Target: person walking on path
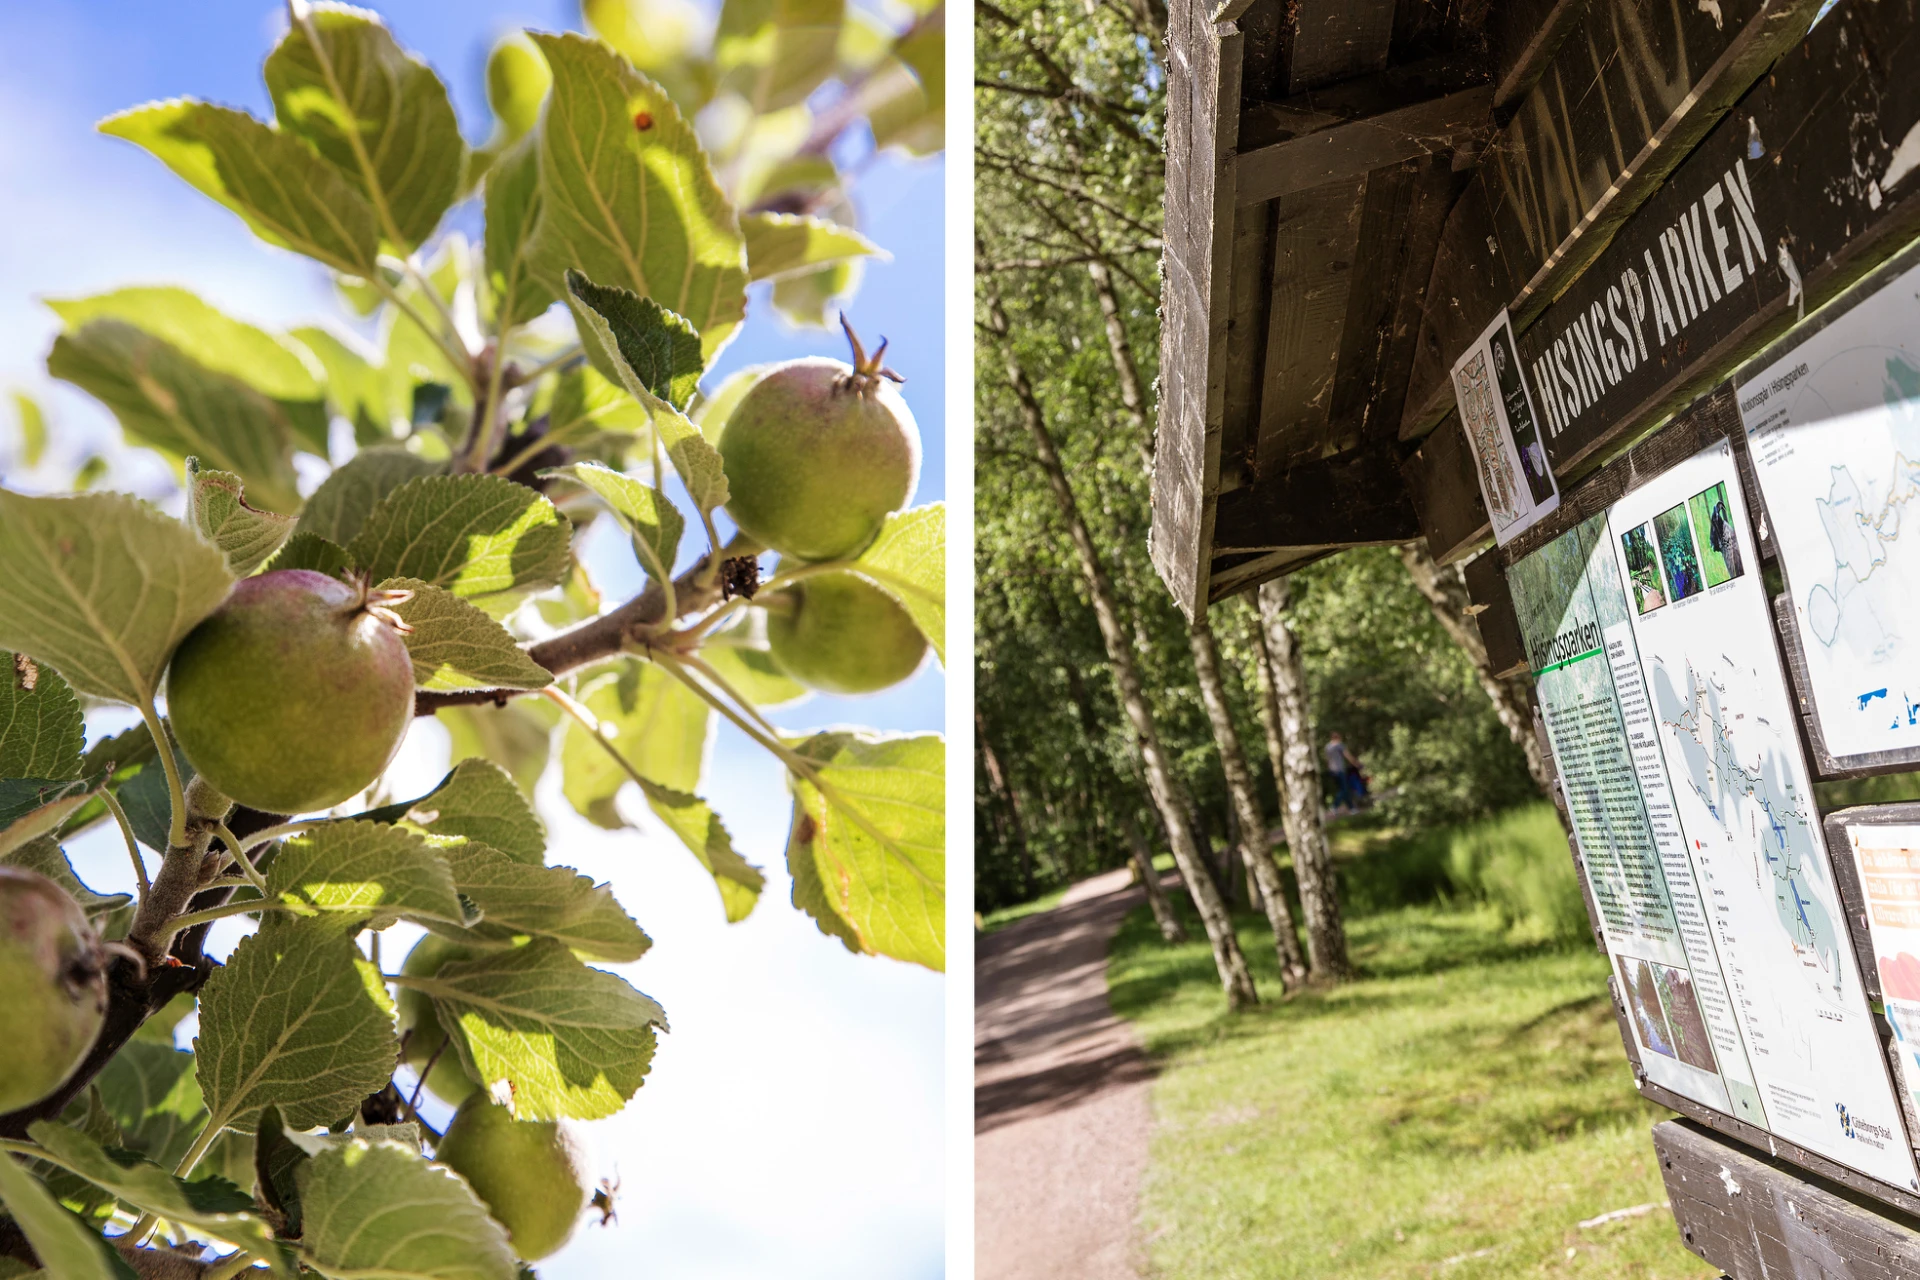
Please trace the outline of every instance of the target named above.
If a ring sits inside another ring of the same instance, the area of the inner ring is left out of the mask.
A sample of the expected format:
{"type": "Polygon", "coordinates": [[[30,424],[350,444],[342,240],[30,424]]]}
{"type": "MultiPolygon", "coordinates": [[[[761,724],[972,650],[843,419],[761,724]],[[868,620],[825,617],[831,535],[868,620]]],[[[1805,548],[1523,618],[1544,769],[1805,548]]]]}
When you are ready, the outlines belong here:
{"type": "Polygon", "coordinates": [[[1324,749],[1324,755],[1330,772],[1336,784],[1336,805],[1350,812],[1358,809],[1363,790],[1357,761],[1344,743],[1342,736],[1338,731],[1332,733],[1324,749]]]}

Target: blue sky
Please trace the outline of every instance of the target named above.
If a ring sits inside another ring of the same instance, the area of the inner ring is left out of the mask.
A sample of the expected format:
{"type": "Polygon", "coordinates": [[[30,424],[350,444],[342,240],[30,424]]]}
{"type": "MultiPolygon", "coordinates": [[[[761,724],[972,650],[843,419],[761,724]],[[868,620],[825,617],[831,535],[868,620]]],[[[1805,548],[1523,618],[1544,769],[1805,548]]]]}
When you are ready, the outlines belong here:
{"type": "MultiPolygon", "coordinates": [[[[747,856],[768,869],[769,888],[748,922],[725,926],[711,880],[659,830],[604,834],[571,815],[550,774],[540,793],[555,857],[611,884],[656,943],[646,959],[621,971],[666,1007],[673,1022],[648,1083],[621,1117],[589,1127],[599,1173],[620,1178],[619,1225],[582,1231],[563,1254],[540,1265],[543,1277],[933,1276],[942,1272],[941,978],[911,966],[849,955],[792,908],[780,859],[789,808],[779,768],[726,727],[713,742],[706,789],[747,856]]],[[[269,114],[259,68],[283,21],[270,0],[199,0],[194,4],[0,2],[0,120],[0,362],[0,384],[30,390],[49,410],[54,455],[38,474],[0,473],[9,485],[36,490],[59,483],[88,452],[110,451],[109,485],[179,508],[164,470],[148,456],[117,449],[118,429],[100,406],[43,373],[56,325],[37,298],[84,295],[131,283],[185,284],[224,310],[268,326],[343,319],[322,269],[257,242],[234,217],[187,188],[143,152],[92,131],[97,118],[145,100],[189,94],[269,114]]],[[[882,158],[862,174],[856,194],[864,229],[895,256],[871,267],[851,313],[863,336],[886,335],[924,438],[920,503],[944,496],[941,164],[882,158]]],[[[496,36],[518,24],[553,30],[578,25],[574,4],[404,0],[379,6],[403,43],[424,55],[448,83],[469,139],[486,135],[483,59],[496,36]]],[[[869,699],[818,698],[773,714],[787,728],[859,723],[899,731],[941,728],[944,677],[931,663],[909,683],[869,699]]],[[[759,298],[718,370],[804,354],[844,355],[839,335],[786,329],[759,298]]],[[[445,736],[429,721],[412,734],[396,771],[395,794],[418,794],[445,768],[445,736]]],[[[609,600],[636,591],[641,578],[623,539],[588,533],[588,561],[609,600]]],[[[130,887],[123,848],[100,832],[71,850],[84,878],[101,890],[130,887]]],[[[10,425],[0,419],[0,468],[11,458],[10,425]]],[[[127,719],[109,709],[91,718],[102,729],[127,719]]]]}

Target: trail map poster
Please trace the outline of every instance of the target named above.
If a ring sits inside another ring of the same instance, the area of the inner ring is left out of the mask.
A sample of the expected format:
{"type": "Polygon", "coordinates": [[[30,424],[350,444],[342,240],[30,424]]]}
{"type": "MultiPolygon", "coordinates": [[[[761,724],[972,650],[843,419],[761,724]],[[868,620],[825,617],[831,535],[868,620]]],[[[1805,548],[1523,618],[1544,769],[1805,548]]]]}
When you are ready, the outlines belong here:
{"type": "Polygon", "coordinates": [[[1559,506],[1560,496],[1547,459],[1537,413],[1519,364],[1518,351],[1505,311],[1458,360],[1452,370],[1460,419],[1474,456],[1482,494],[1496,542],[1503,545],[1559,506]]]}
{"type": "Polygon", "coordinates": [[[1708,919],[1769,1130],[1792,1142],[1896,1186],[1920,1189],[1920,1184],[1845,926],[1774,640],[1730,443],[1722,441],[1628,494],[1609,511],[1609,549],[1631,598],[1630,624],[1650,702],[1648,725],[1670,777],[1673,808],[1709,912],[1708,919]]]}
{"type": "Polygon", "coordinates": [[[1835,758],[1889,750],[1920,753],[1920,524],[1920,370],[1920,266],[1899,276],[1738,387],[1739,405],[1757,477],[1781,556],[1822,735],[1835,758]]]}
{"type": "Polygon", "coordinates": [[[1920,1112],[1920,825],[1848,824],[1846,832],[1867,909],[1868,928],[1887,1016],[1898,1041],[1902,1078],[1916,1109],[1920,1112]]]}
{"type": "Polygon", "coordinates": [[[1509,583],[1536,680],[1539,701],[1610,956],[1649,1077],[1668,1089],[1761,1126],[1765,1119],[1685,845],[1675,823],[1663,765],[1645,724],[1647,704],[1628,618],[1629,604],[1607,545],[1607,517],[1598,514],[1510,568],[1509,583]]]}

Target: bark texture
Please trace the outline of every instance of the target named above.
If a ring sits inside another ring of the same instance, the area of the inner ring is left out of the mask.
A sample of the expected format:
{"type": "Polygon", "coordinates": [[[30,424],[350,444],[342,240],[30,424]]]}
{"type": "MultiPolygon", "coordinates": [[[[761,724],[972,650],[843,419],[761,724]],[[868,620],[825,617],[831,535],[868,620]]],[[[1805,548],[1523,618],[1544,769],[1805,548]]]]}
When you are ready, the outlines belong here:
{"type": "Polygon", "coordinates": [[[1159,874],[1153,869],[1151,849],[1137,820],[1132,813],[1122,809],[1120,818],[1123,834],[1128,844],[1132,861],[1141,879],[1150,908],[1163,939],[1170,944],[1185,942],[1188,936],[1159,881],[1159,874]]]}
{"type": "Polygon", "coordinates": [[[1308,973],[1287,895],[1267,843],[1265,818],[1260,808],[1254,784],[1224,690],[1215,637],[1203,614],[1189,633],[1203,702],[1210,720],[1238,826],[1240,852],[1248,873],[1249,884],[1257,893],[1274,934],[1276,953],[1284,990],[1293,990],[1307,981],[1308,973]]]}
{"type": "Polygon", "coordinates": [[[1307,687],[1299,647],[1289,621],[1290,588],[1285,577],[1264,583],[1258,591],[1263,723],[1267,726],[1268,749],[1279,784],[1283,823],[1299,885],[1307,932],[1310,973],[1314,981],[1339,982],[1352,977],[1335,872],[1326,837],[1318,766],[1307,702],[1307,687]]]}
{"type": "Polygon", "coordinates": [[[1436,619],[1472,662],[1476,677],[1513,741],[1523,750],[1530,774],[1544,796],[1553,796],[1553,775],[1535,731],[1528,681],[1523,677],[1502,678],[1495,674],[1473,615],[1471,602],[1459,566],[1440,567],[1433,559],[1423,541],[1402,544],[1398,551],[1417,589],[1425,596],[1436,619]]]}
{"type": "Polygon", "coordinates": [[[999,342],[1009,383],[1068,532],[1087,585],[1121,703],[1132,727],[1149,789],[1165,820],[1174,857],[1207,932],[1229,1009],[1237,1009],[1257,1003],[1258,997],[1219,890],[1184,821],[1184,788],[1166,756],[1134,660],[1131,639],[1124,628],[1108,574],[1082,516],[1033,388],[1009,341],[1010,325],[995,289],[982,289],[986,327],[999,342]]]}

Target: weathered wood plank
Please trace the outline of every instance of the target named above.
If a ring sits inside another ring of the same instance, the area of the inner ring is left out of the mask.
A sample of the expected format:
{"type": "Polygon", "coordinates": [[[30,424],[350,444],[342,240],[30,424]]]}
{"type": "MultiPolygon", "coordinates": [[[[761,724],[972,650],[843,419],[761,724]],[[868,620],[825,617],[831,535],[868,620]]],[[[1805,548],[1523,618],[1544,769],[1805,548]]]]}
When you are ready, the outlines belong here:
{"type": "Polygon", "coordinates": [[[1415,438],[1436,420],[1452,396],[1445,375],[1455,359],[1504,305],[1512,312],[1517,332],[1580,273],[1762,72],[1800,39],[1820,0],[1726,0],[1704,8],[1656,0],[1621,0],[1589,7],[1483,158],[1481,175],[1493,240],[1471,215],[1447,231],[1449,277],[1435,276],[1431,297],[1458,297],[1458,305],[1432,312],[1439,357],[1416,366],[1420,382],[1410,388],[1402,433],[1415,438]],[[1505,273],[1519,283],[1510,293],[1476,294],[1471,260],[1487,254],[1506,258],[1505,273]]]}
{"type": "Polygon", "coordinates": [[[1236,201],[1243,206],[1353,178],[1421,156],[1475,149],[1491,128],[1492,88],[1484,85],[1455,92],[1374,115],[1349,120],[1240,153],[1236,201]]]}
{"type": "Polygon", "coordinates": [[[1219,483],[1222,490],[1236,488],[1250,476],[1254,465],[1266,346],[1273,249],[1273,208],[1237,210],[1230,270],[1231,294],[1227,323],[1219,483]]]}
{"type": "Polygon", "coordinates": [[[1503,110],[1535,86],[1556,51],[1575,25],[1584,16],[1590,0],[1509,0],[1494,7],[1491,20],[1495,62],[1494,107],[1503,110]]]}
{"type": "Polygon", "coordinates": [[[1279,198],[1275,203],[1273,259],[1255,468],[1257,475],[1271,475],[1299,458],[1318,456],[1322,447],[1322,429],[1329,419],[1332,385],[1337,372],[1366,188],[1365,175],[1279,198]]]}
{"type": "Polygon", "coordinates": [[[1718,1136],[1695,1123],[1679,1119],[1655,1125],[1652,1136],[1673,1216],[1686,1248],[1739,1280],[1749,1277],[1831,1277],[1835,1280],[1907,1280],[1920,1273],[1920,1220],[1871,1202],[1845,1187],[1828,1183],[1718,1136]]]}
{"type": "Polygon", "coordinates": [[[1548,456],[1563,477],[1598,466],[1639,425],[1671,410],[1878,265],[1920,230],[1920,185],[1904,147],[1920,146],[1920,81],[1911,73],[1920,55],[1920,17],[1912,0],[1890,0],[1877,5],[1844,5],[1833,12],[1707,137],[1660,191],[1623,226],[1606,253],[1520,336],[1520,350],[1548,421],[1548,456]],[[1582,333],[1603,318],[1605,334],[1582,333]]]}
{"type": "Polygon", "coordinates": [[[1418,536],[1419,527],[1401,475],[1389,460],[1377,454],[1364,454],[1288,468],[1271,479],[1220,496],[1214,544],[1220,556],[1251,551],[1276,551],[1333,544],[1346,546],[1397,543],[1418,536]]]}
{"type": "Polygon", "coordinates": [[[1502,561],[1496,555],[1484,554],[1469,561],[1463,568],[1463,581],[1475,612],[1474,619],[1494,673],[1503,678],[1524,673],[1530,669],[1529,659],[1502,561]]]}
{"type": "Polygon", "coordinates": [[[1278,551],[1238,556],[1224,556],[1215,564],[1210,583],[1210,605],[1257,587],[1261,583],[1305,567],[1344,549],[1338,546],[1315,546],[1311,547],[1293,547],[1278,551]]]}
{"type": "Polygon", "coordinates": [[[1449,415],[1402,465],[1402,473],[1430,552],[1438,564],[1450,564],[1491,543],[1489,519],[1479,487],[1477,470],[1457,415],[1449,415]]]}
{"type": "Polygon", "coordinates": [[[1296,0],[1288,6],[1293,25],[1288,73],[1288,93],[1295,93],[1381,69],[1386,64],[1393,32],[1395,0],[1296,0]]]}
{"type": "Polygon", "coordinates": [[[1224,399],[1227,324],[1234,211],[1234,159],[1239,111],[1241,39],[1233,21],[1214,22],[1209,0],[1177,0],[1169,6],[1166,181],[1159,417],[1152,491],[1151,558],[1182,611],[1191,617],[1205,602],[1224,399]]]}

